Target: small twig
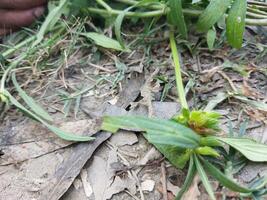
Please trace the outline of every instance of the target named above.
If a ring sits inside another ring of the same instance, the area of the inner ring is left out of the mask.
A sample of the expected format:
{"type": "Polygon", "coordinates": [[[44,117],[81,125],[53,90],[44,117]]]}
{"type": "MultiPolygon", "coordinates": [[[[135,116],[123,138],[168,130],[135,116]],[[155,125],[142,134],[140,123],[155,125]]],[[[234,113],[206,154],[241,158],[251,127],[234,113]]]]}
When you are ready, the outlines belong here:
{"type": "Polygon", "coordinates": [[[168,200],[167,186],[166,177],[166,171],[165,164],[163,161],[161,164],[161,176],[162,174],[161,179],[162,186],[163,196],[163,200],[168,200]]]}
{"type": "Polygon", "coordinates": [[[231,87],[234,92],[237,92],[237,89],[231,79],[222,71],[217,71],[217,73],[219,73],[222,77],[228,81],[231,87]]]}
{"type": "Polygon", "coordinates": [[[117,71],[118,70],[113,70],[107,69],[99,65],[94,64],[92,63],[88,63],[89,65],[99,70],[104,71],[108,73],[113,73],[117,71]]]}

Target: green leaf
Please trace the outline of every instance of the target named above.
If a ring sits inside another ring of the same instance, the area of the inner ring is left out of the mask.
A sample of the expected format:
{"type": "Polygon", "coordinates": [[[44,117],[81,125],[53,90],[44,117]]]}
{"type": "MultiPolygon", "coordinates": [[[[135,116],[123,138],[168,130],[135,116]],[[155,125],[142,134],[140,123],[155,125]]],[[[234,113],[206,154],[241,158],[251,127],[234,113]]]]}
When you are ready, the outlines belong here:
{"type": "Polygon", "coordinates": [[[93,137],[83,136],[78,136],[61,130],[49,124],[37,115],[27,109],[14,98],[8,91],[4,90],[3,93],[9,100],[13,105],[27,115],[39,122],[46,126],[46,127],[57,135],[61,138],[70,141],[90,141],[95,139],[93,137]]]}
{"type": "Polygon", "coordinates": [[[244,96],[241,96],[237,94],[238,95],[233,95],[233,97],[239,100],[252,106],[260,110],[267,112],[267,104],[263,102],[259,101],[251,100],[244,96]]]}
{"type": "Polygon", "coordinates": [[[206,170],[211,176],[217,180],[224,186],[232,190],[233,191],[243,193],[249,193],[253,191],[254,190],[250,189],[240,186],[240,184],[234,182],[230,179],[218,169],[213,165],[203,158],[201,156],[200,159],[202,162],[206,170]]]}
{"type": "Polygon", "coordinates": [[[182,7],[182,0],[169,0],[169,3],[170,11],[168,15],[169,21],[169,23],[177,27],[179,32],[181,35],[183,39],[187,39],[187,29],[183,12],[182,7]]]}
{"type": "Polygon", "coordinates": [[[34,112],[39,116],[45,120],[49,121],[53,121],[52,117],[39,105],[36,103],[32,97],[28,96],[24,90],[22,90],[18,83],[16,79],[15,73],[12,73],[12,81],[16,89],[17,90],[19,95],[25,102],[30,108],[33,112],[34,112]]]}
{"type": "Polygon", "coordinates": [[[189,189],[190,185],[191,185],[196,173],[196,168],[194,163],[193,156],[190,157],[188,172],[187,171],[187,175],[185,181],[182,187],[178,193],[175,199],[176,200],[180,200],[185,192],[189,189]]]}
{"type": "Polygon", "coordinates": [[[215,41],[216,39],[216,30],[214,28],[210,29],[207,33],[207,42],[209,50],[213,50],[215,41]]]}
{"type": "Polygon", "coordinates": [[[200,136],[196,134],[193,130],[170,120],[159,119],[155,118],[150,118],[139,116],[105,116],[103,119],[102,128],[101,126],[102,130],[104,130],[109,131],[114,133],[118,131],[120,129],[127,129],[125,130],[133,129],[137,130],[136,129],[140,131],[153,132],[156,134],[160,132],[166,132],[166,134],[171,135],[169,134],[178,135],[184,138],[191,139],[191,141],[195,143],[199,143],[200,139],[200,136]]]}
{"type": "Polygon", "coordinates": [[[213,189],[208,179],[208,177],[203,168],[203,167],[200,162],[197,156],[194,153],[194,160],[198,173],[205,188],[207,192],[212,200],[216,200],[216,198],[214,194],[213,189]]]}
{"type": "Polygon", "coordinates": [[[84,36],[89,39],[93,40],[96,44],[97,45],[105,48],[112,49],[119,51],[130,51],[121,46],[121,44],[117,41],[102,34],[101,34],[94,32],[89,32],[87,33],[78,33],[83,36],[84,36]]]}
{"type": "Polygon", "coordinates": [[[204,110],[205,111],[211,111],[219,104],[225,100],[229,97],[229,95],[223,92],[218,92],[216,96],[209,100],[208,104],[207,105],[204,110]]]}
{"type": "Polygon", "coordinates": [[[245,22],[247,6],[247,0],[235,0],[229,12],[229,14],[227,18],[226,27],[226,33],[228,41],[230,45],[236,48],[241,48],[242,46],[243,40],[243,36],[245,29],[245,22]]]}
{"type": "Polygon", "coordinates": [[[164,155],[165,159],[166,158],[176,167],[180,169],[183,169],[187,163],[190,158],[192,152],[189,150],[182,149],[178,147],[169,145],[152,144],[164,155]]]}
{"type": "Polygon", "coordinates": [[[201,155],[211,156],[216,157],[220,157],[220,154],[214,149],[208,146],[203,146],[205,147],[201,146],[203,147],[199,147],[195,149],[195,152],[201,155]]]}
{"type": "Polygon", "coordinates": [[[118,41],[123,48],[125,48],[125,45],[121,36],[121,29],[122,23],[125,17],[125,16],[127,13],[128,12],[134,8],[147,4],[152,3],[159,2],[156,0],[141,0],[141,1],[125,9],[117,16],[114,27],[116,37],[118,41]]]}
{"type": "Polygon", "coordinates": [[[243,138],[227,138],[215,137],[219,140],[229,145],[237,150],[241,153],[248,159],[255,162],[267,162],[267,145],[260,143],[257,142],[251,139],[243,138]]]}
{"type": "Polygon", "coordinates": [[[65,11],[68,1],[69,0],[60,0],[59,3],[59,5],[55,7],[51,10],[50,11],[42,25],[39,31],[36,36],[37,37],[36,41],[32,44],[33,47],[37,45],[43,40],[45,33],[53,28],[53,27],[60,18],[61,16],[65,11]]]}
{"type": "Polygon", "coordinates": [[[230,4],[230,0],[211,0],[208,6],[207,7],[200,16],[198,21],[197,24],[199,31],[205,32],[209,30],[216,22],[218,22],[225,13],[227,9],[230,4]]]}
{"type": "Polygon", "coordinates": [[[147,130],[146,133],[147,131],[146,137],[149,142],[153,144],[168,145],[175,146],[180,148],[189,149],[193,149],[199,146],[199,144],[195,141],[181,134],[177,134],[173,132],[162,131],[152,130],[147,130]]]}
{"type": "Polygon", "coordinates": [[[134,8],[136,6],[133,6],[129,7],[119,14],[116,19],[114,27],[114,31],[117,39],[120,45],[124,48],[125,48],[125,45],[123,39],[121,35],[121,28],[123,20],[127,12],[134,8]]]}

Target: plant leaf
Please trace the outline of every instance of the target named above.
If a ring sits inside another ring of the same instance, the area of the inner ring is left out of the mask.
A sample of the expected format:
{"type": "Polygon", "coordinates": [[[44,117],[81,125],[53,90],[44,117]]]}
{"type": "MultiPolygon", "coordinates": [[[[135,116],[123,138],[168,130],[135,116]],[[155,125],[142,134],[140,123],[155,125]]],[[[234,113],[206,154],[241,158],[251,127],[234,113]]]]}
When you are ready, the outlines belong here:
{"type": "Polygon", "coordinates": [[[119,51],[130,51],[121,46],[119,42],[102,34],[101,34],[94,32],[89,32],[87,33],[78,33],[81,35],[94,41],[96,44],[97,45],[105,48],[112,49],[119,51]]]}
{"type": "Polygon", "coordinates": [[[129,7],[125,9],[117,16],[114,27],[114,31],[117,39],[120,44],[124,49],[125,47],[125,45],[121,36],[121,29],[122,23],[124,19],[127,12],[136,7],[137,7],[150,3],[154,3],[159,1],[155,0],[141,0],[141,1],[132,6],[129,7]]]}
{"type": "Polygon", "coordinates": [[[36,36],[37,37],[35,42],[33,43],[33,47],[39,44],[43,39],[46,32],[52,29],[52,28],[59,19],[64,12],[68,2],[68,0],[60,0],[59,3],[59,5],[55,7],[50,11],[42,25],[39,31],[36,36]]]}
{"type": "Polygon", "coordinates": [[[267,145],[260,143],[257,142],[251,139],[243,138],[227,138],[215,137],[219,140],[229,145],[237,150],[241,153],[248,159],[255,162],[267,162],[267,145]]]}
{"type": "Polygon", "coordinates": [[[35,102],[33,98],[27,95],[27,93],[23,90],[21,88],[18,83],[16,79],[15,73],[12,73],[12,81],[19,95],[31,109],[34,112],[39,116],[45,120],[49,121],[53,121],[52,117],[39,105],[35,102]]]}
{"type": "Polygon", "coordinates": [[[189,139],[193,142],[198,144],[200,140],[200,136],[195,133],[194,131],[189,128],[179,124],[170,120],[159,119],[155,118],[150,118],[139,116],[105,116],[103,119],[102,128],[101,126],[102,130],[104,130],[109,131],[114,133],[118,131],[120,129],[124,129],[128,130],[132,128],[132,129],[136,129],[139,131],[154,132],[158,135],[157,133],[161,132],[165,132],[169,135],[170,134],[176,135],[175,134],[179,135],[179,137],[183,137],[189,139]]]}
{"type": "Polygon", "coordinates": [[[215,23],[221,19],[221,18],[225,13],[227,9],[230,4],[230,0],[211,0],[208,6],[207,7],[200,16],[198,21],[197,23],[197,27],[199,31],[205,32],[209,30],[215,23]]]}
{"type": "Polygon", "coordinates": [[[183,39],[187,39],[187,29],[183,12],[182,7],[182,0],[169,0],[169,3],[170,11],[168,15],[169,21],[169,23],[177,27],[179,32],[181,35],[183,39]]]}
{"type": "Polygon", "coordinates": [[[260,110],[267,112],[267,104],[263,102],[259,101],[251,100],[244,96],[241,96],[237,94],[238,95],[233,95],[233,97],[239,100],[252,106],[260,110]]]}
{"type": "Polygon", "coordinates": [[[70,141],[90,141],[95,139],[92,137],[84,136],[80,136],[65,132],[49,124],[37,115],[32,112],[28,110],[21,104],[6,90],[4,90],[3,93],[9,100],[14,106],[30,117],[39,122],[43,124],[50,130],[60,137],[61,138],[70,141]]]}
{"type": "Polygon", "coordinates": [[[214,194],[213,189],[208,179],[207,175],[204,170],[203,167],[200,162],[197,156],[195,155],[197,154],[192,155],[194,156],[194,161],[199,175],[206,190],[212,200],[216,200],[216,198],[214,194]]]}
{"type": "Polygon", "coordinates": [[[207,33],[207,42],[209,50],[213,50],[215,41],[216,39],[216,30],[214,28],[210,29],[207,33]]]}
{"type": "Polygon", "coordinates": [[[219,92],[216,96],[209,100],[209,101],[207,105],[204,110],[205,111],[211,111],[219,104],[225,100],[229,97],[229,95],[223,92],[219,92]]]}
{"type": "Polygon", "coordinates": [[[226,31],[227,39],[230,45],[236,48],[241,48],[242,46],[243,40],[243,36],[245,29],[245,22],[247,6],[247,0],[235,0],[229,12],[229,14],[227,18],[226,27],[226,31]]]}
{"type": "Polygon", "coordinates": [[[224,186],[232,190],[233,191],[243,193],[249,193],[253,191],[253,190],[241,186],[237,183],[234,182],[230,179],[218,169],[213,165],[203,158],[201,156],[200,159],[202,162],[207,172],[212,176],[224,186]]]}
{"type": "Polygon", "coordinates": [[[191,152],[190,150],[181,149],[181,148],[174,146],[169,145],[153,144],[164,156],[166,158],[176,167],[180,169],[183,169],[187,163],[190,158],[191,152]]]}
{"type": "Polygon", "coordinates": [[[147,140],[151,143],[153,144],[168,145],[175,146],[180,148],[189,149],[193,149],[199,146],[198,143],[193,140],[178,133],[163,131],[152,130],[148,130],[146,136],[147,140]]]}
{"type": "Polygon", "coordinates": [[[196,167],[194,163],[193,156],[191,155],[190,157],[189,166],[186,178],[184,183],[182,187],[178,193],[175,199],[176,200],[180,200],[185,192],[187,191],[190,186],[191,185],[196,173],[196,167]]]}

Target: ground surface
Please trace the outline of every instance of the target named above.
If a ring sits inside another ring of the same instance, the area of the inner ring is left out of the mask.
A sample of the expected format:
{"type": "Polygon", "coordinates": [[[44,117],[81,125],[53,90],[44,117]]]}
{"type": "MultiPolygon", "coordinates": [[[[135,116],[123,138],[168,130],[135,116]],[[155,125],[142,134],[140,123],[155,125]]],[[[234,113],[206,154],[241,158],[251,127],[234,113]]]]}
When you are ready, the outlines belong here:
{"type": "MultiPolygon", "coordinates": [[[[99,118],[106,114],[116,115],[131,114],[139,114],[164,118],[169,118],[178,112],[180,108],[179,103],[174,101],[177,97],[174,81],[174,74],[168,41],[157,42],[164,36],[158,35],[154,39],[148,38],[145,44],[150,47],[149,52],[142,46],[127,54],[118,55],[112,52],[90,48],[82,52],[77,51],[67,62],[65,66],[60,68],[57,74],[46,72],[42,74],[21,73],[18,80],[28,80],[25,86],[25,90],[46,108],[54,118],[59,127],[70,132],[89,135],[96,134],[96,141],[87,143],[73,143],[63,141],[37,123],[24,116],[13,109],[9,110],[3,117],[0,132],[0,199],[12,200],[47,199],[77,200],[134,199],[161,200],[165,194],[172,200],[184,181],[186,171],[178,170],[171,166],[140,134],[124,131],[112,136],[108,133],[99,132],[99,118]],[[78,91],[85,89],[81,96],[73,94],[78,91]],[[70,95],[74,95],[72,99],[65,98],[70,95]],[[36,80],[31,82],[27,76],[36,80]],[[81,64],[82,57],[86,61],[81,64]]],[[[190,106],[197,109],[202,108],[214,109],[223,115],[222,124],[222,134],[226,134],[229,120],[237,133],[240,126],[245,128],[247,135],[267,144],[267,112],[257,107],[253,102],[267,102],[267,72],[266,47],[267,39],[265,30],[249,27],[246,33],[246,43],[240,51],[234,51],[225,46],[212,52],[204,48],[197,49],[192,55],[185,49],[182,54],[184,77],[184,81],[190,106]],[[237,98],[231,98],[223,96],[228,92],[241,91],[250,101],[243,101],[237,98]]],[[[236,173],[237,180],[243,183],[249,183],[258,176],[267,175],[267,166],[263,164],[249,164],[236,173]]],[[[197,178],[184,199],[209,199],[197,178]]],[[[237,198],[236,194],[223,189],[214,181],[213,185],[219,200],[224,194],[230,198],[237,198]]]]}

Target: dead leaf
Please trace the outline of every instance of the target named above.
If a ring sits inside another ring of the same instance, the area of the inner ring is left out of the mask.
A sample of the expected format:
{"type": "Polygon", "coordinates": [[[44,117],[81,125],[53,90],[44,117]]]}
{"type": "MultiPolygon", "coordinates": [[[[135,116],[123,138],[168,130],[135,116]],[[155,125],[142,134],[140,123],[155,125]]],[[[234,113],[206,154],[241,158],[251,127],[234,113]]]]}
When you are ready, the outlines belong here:
{"type": "Polygon", "coordinates": [[[85,194],[88,198],[93,194],[93,191],[91,186],[89,182],[88,183],[88,178],[87,171],[84,169],[82,169],[80,174],[84,190],[85,194]]]}
{"type": "Polygon", "coordinates": [[[131,132],[123,131],[123,130],[119,132],[111,136],[113,137],[110,138],[110,142],[114,145],[118,147],[124,146],[127,145],[132,145],[138,142],[138,139],[135,133],[131,132]]]}

